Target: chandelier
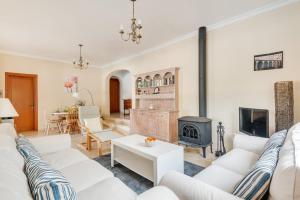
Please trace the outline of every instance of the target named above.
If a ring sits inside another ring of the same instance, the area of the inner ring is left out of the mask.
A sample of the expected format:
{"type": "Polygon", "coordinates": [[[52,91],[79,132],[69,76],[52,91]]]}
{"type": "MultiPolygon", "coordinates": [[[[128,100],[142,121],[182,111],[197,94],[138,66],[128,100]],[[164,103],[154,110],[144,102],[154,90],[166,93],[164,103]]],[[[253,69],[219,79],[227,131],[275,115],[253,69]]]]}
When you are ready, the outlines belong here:
{"type": "Polygon", "coordinates": [[[135,17],[135,1],[137,0],[131,0],[133,4],[133,16],[131,20],[131,32],[129,32],[125,34],[124,27],[123,25],[120,26],[120,30],[119,33],[121,34],[121,38],[125,41],[127,41],[131,40],[137,44],[139,44],[142,37],[141,32],[142,27],[141,22],[141,20],[139,20],[137,21],[135,17]]]}
{"type": "Polygon", "coordinates": [[[81,50],[83,46],[84,45],[80,44],[78,45],[80,49],[80,53],[79,60],[77,61],[73,61],[73,63],[74,67],[81,70],[89,68],[88,67],[89,63],[88,61],[83,59],[81,52],[81,50]]]}

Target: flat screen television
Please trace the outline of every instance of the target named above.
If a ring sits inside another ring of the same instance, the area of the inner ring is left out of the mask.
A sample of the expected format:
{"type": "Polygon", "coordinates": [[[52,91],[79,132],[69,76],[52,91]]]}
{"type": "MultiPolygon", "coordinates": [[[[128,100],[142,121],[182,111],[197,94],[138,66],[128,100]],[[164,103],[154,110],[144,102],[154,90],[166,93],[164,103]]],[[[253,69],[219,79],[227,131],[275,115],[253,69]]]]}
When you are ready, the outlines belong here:
{"type": "Polygon", "coordinates": [[[269,137],[269,111],[264,109],[262,109],[244,108],[240,107],[239,110],[239,131],[246,134],[255,136],[264,137],[269,137]]]}

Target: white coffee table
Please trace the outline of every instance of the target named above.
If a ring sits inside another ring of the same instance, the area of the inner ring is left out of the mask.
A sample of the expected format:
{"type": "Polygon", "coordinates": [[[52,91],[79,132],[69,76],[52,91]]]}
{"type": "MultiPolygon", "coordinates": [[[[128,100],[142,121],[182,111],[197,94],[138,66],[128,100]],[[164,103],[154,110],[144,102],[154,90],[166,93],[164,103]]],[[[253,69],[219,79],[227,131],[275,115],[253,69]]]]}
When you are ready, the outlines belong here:
{"type": "Polygon", "coordinates": [[[146,147],[144,141],[145,137],[137,134],[133,134],[135,135],[131,135],[111,140],[111,166],[114,167],[114,161],[118,162],[135,172],[153,182],[156,187],[163,175],[169,171],[174,170],[183,173],[184,171],[184,152],[183,147],[169,143],[157,140],[153,147],[146,147]]]}

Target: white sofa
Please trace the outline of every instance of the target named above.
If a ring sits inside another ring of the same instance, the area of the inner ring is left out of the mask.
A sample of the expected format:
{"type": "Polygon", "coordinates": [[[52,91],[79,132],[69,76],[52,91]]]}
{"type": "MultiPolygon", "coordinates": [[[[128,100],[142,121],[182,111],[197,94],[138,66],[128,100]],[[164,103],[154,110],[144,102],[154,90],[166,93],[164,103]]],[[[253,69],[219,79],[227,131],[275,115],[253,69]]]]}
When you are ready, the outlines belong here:
{"type": "MultiPolygon", "coordinates": [[[[179,200],[171,190],[163,186],[155,187],[140,195],[138,195],[130,189],[118,179],[114,177],[112,173],[95,161],[90,159],[76,149],[71,148],[71,139],[69,135],[56,135],[54,136],[37,137],[29,139],[32,143],[46,161],[61,172],[71,184],[77,193],[79,200],[97,200],[101,199],[106,200],[146,200],[155,199],[159,196],[163,197],[164,200],[179,200]]],[[[32,200],[31,193],[27,182],[27,178],[23,171],[24,163],[23,157],[19,153],[16,148],[15,138],[17,134],[11,124],[0,124],[0,199],[11,200],[32,200]]]]}
{"type": "MultiPolygon", "coordinates": [[[[165,186],[172,190],[177,195],[180,200],[219,200],[240,199],[231,194],[233,191],[236,184],[239,183],[259,158],[268,139],[240,134],[237,134],[234,139],[233,149],[223,156],[213,162],[211,166],[208,167],[192,178],[176,172],[171,172],[165,175],[159,185],[165,186]]],[[[270,185],[269,199],[274,200],[300,200],[300,123],[293,126],[288,132],[288,134],[279,155],[279,160],[270,185]]]]}

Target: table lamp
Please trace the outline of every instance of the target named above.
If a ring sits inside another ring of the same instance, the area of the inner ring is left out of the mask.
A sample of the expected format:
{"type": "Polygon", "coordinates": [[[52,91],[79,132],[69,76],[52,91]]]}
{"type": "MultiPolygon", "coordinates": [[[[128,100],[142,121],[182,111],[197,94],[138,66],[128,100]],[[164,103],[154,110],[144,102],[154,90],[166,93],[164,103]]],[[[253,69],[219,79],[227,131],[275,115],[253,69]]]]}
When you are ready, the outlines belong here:
{"type": "Polygon", "coordinates": [[[11,103],[9,99],[5,98],[0,98],[0,124],[2,120],[2,122],[7,122],[15,124],[14,123],[14,119],[12,118],[19,116],[15,109],[11,103]]]}

